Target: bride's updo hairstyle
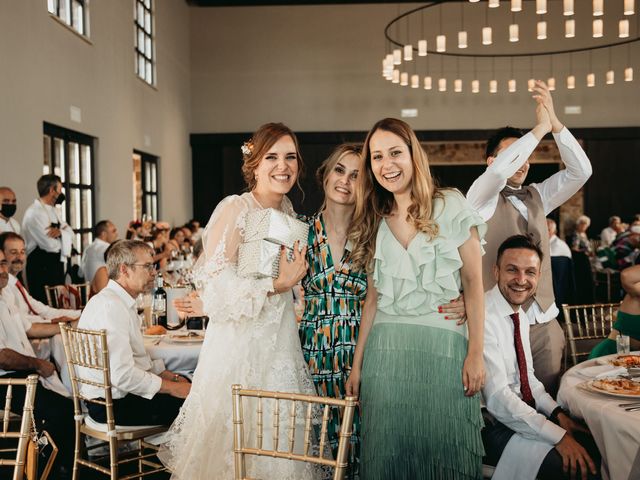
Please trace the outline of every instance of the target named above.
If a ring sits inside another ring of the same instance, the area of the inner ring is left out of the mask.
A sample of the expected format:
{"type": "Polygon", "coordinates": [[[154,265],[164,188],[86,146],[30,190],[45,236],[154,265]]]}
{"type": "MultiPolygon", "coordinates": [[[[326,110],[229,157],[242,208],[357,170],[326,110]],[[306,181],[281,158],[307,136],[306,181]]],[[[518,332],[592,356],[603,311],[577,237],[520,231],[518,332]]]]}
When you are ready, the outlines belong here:
{"type": "Polygon", "coordinates": [[[296,183],[300,189],[299,180],[302,176],[303,168],[303,163],[297,138],[293,131],[288,127],[281,123],[268,123],[261,126],[253,135],[241,148],[243,156],[242,174],[249,190],[253,190],[256,185],[255,171],[264,156],[269,150],[281,137],[290,136],[294,143],[296,150],[297,157],[298,173],[296,183]]]}

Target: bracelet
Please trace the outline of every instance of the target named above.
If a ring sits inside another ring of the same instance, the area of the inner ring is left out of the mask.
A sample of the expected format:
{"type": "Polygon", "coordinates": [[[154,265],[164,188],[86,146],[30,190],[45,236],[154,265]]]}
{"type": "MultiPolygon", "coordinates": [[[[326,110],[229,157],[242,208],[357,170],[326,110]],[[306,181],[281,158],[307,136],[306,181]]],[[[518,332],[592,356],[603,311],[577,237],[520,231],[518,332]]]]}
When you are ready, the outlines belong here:
{"type": "Polygon", "coordinates": [[[553,410],[549,416],[549,419],[555,423],[558,423],[558,416],[560,413],[564,413],[566,414],[562,407],[558,406],[553,410]]]}

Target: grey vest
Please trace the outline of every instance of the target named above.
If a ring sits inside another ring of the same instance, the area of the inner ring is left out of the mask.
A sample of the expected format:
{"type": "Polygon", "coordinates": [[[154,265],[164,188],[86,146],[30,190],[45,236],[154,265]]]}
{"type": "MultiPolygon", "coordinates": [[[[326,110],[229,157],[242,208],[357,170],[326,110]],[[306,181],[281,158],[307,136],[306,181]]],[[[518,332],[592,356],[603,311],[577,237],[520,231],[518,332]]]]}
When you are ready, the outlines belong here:
{"type": "Polygon", "coordinates": [[[539,193],[534,187],[525,186],[518,196],[528,208],[528,222],[508,199],[505,193],[506,187],[500,192],[494,214],[487,222],[485,253],[483,257],[483,276],[484,290],[488,291],[496,284],[493,272],[493,267],[496,261],[497,251],[502,242],[512,235],[523,234],[531,235],[534,241],[538,243],[543,253],[541,274],[534,299],[544,312],[555,302],[554,297],[550,259],[549,240],[542,200],[539,193]]]}

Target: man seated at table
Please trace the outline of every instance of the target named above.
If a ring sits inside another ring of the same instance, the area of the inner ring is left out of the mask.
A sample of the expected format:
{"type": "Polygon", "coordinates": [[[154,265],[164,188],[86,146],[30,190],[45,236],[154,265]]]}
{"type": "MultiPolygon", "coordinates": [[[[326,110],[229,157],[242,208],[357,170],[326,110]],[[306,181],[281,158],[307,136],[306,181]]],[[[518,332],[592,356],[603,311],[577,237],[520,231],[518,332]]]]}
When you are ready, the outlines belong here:
{"type": "Polygon", "coordinates": [[[588,434],[588,430],[572,420],[545,390],[543,385],[534,375],[529,337],[529,323],[522,307],[534,295],[540,276],[542,252],[527,236],[516,235],[506,239],[499,247],[494,272],[497,285],[485,294],[485,337],[484,356],[486,371],[486,382],[482,392],[487,409],[483,412],[485,423],[482,435],[487,457],[484,462],[497,466],[495,478],[542,479],[555,479],[572,477],[579,473],[584,480],[597,474],[596,465],[583,445],[576,438],[582,434],[588,434]]]}
{"type": "MultiPolygon", "coordinates": [[[[73,407],[70,399],[64,397],[65,390],[56,372],[56,367],[48,360],[37,358],[27,336],[49,336],[59,329],[58,325],[42,324],[34,324],[27,332],[18,312],[0,295],[0,378],[25,378],[34,372],[40,376],[35,398],[34,413],[38,430],[48,430],[60,449],[60,459],[57,464],[62,465],[66,472],[56,469],[56,478],[67,478],[73,458],[74,431],[73,424],[73,407]]],[[[5,290],[9,279],[8,264],[0,248],[0,294],[5,290]]],[[[24,401],[25,389],[13,387],[12,411],[21,412],[24,401]]],[[[3,403],[6,393],[6,386],[0,386],[0,397],[3,403]]]]}
{"type": "Polygon", "coordinates": [[[0,248],[3,252],[9,264],[9,283],[7,287],[7,291],[11,295],[16,306],[27,319],[33,323],[49,323],[66,322],[76,320],[80,317],[81,310],[75,309],[59,309],[51,307],[39,301],[32,297],[18,278],[25,266],[26,258],[26,251],[24,239],[18,234],[11,232],[0,233],[0,248]]]}
{"type": "Polygon", "coordinates": [[[616,320],[608,337],[593,348],[589,356],[590,359],[617,353],[617,348],[616,339],[619,334],[630,336],[630,347],[632,351],[640,350],[640,264],[632,267],[627,268],[621,272],[620,277],[622,286],[626,294],[620,305],[619,309],[616,315],[616,320]]]}
{"type": "MultiPolygon", "coordinates": [[[[168,425],[172,423],[190,390],[191,385],[185,378],[165,369],[162,360],[152,360],[144,348],[140,322],[136,309],[136,296],[151,290],[155,277],[152,248],[140,241],[124,240],[114,244],[108,254],[106,262],[110,280],[107,286],[90,300],[83,311],[78,326],[83,329],[106,330],[110,361],[110,369],[115,419],[117,425],[168,425]]],[[[86,402],[91,418],[102,423],[106,423],[106,412],[103,405],[86,402]]],[[[81,392],[86,398],[103,398],[103,389],[82,383],[81,392]]],[[[100,382],[103,376],[100,372],[85,370],[82,375],[100,382]]]]}
{"type": "MultiPolygon", "coordinates": [[[[32,297],[19,279],[19,275],[24,270],[26,259],[26,252],[24,239],[19,235],[13,232],[0,233],[0,247],[9,265],[9,277],[8,284],[2,294],[10,305],[16,308],[25,323],[29,325],[42,323],[44,324],[74,321],[80,317],[80,310],[70,309],[59,309],[48,306],[32,297]]],[[[46,338],[32,339],[31,342],[36,356],[43,359],[53,358],[64,382],[70,393],[70,385],[63,345],[59,333],[59,329],[55,329],[56,335],[46,338]]]]}

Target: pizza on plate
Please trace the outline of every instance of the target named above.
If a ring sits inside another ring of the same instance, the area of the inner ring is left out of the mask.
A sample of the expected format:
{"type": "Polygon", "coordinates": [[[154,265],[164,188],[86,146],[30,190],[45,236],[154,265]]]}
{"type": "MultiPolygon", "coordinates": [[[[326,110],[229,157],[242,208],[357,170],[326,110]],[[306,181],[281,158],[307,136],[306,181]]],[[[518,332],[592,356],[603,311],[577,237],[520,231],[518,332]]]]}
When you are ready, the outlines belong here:
{"type": "Polygon", "coordinates": [[[631,367],[640,367],[640,355],[620,355],[612,359],[610,363],[616,366],[631,367]]]}
{"type": "Polygon", "coordinates": [[[640,396],[640,382],[636,382],[628,379],[601,379],[599,380],[595,380],[592,384],[593,388],[606,392],[625,395],[636,395],[640,396]]]}

